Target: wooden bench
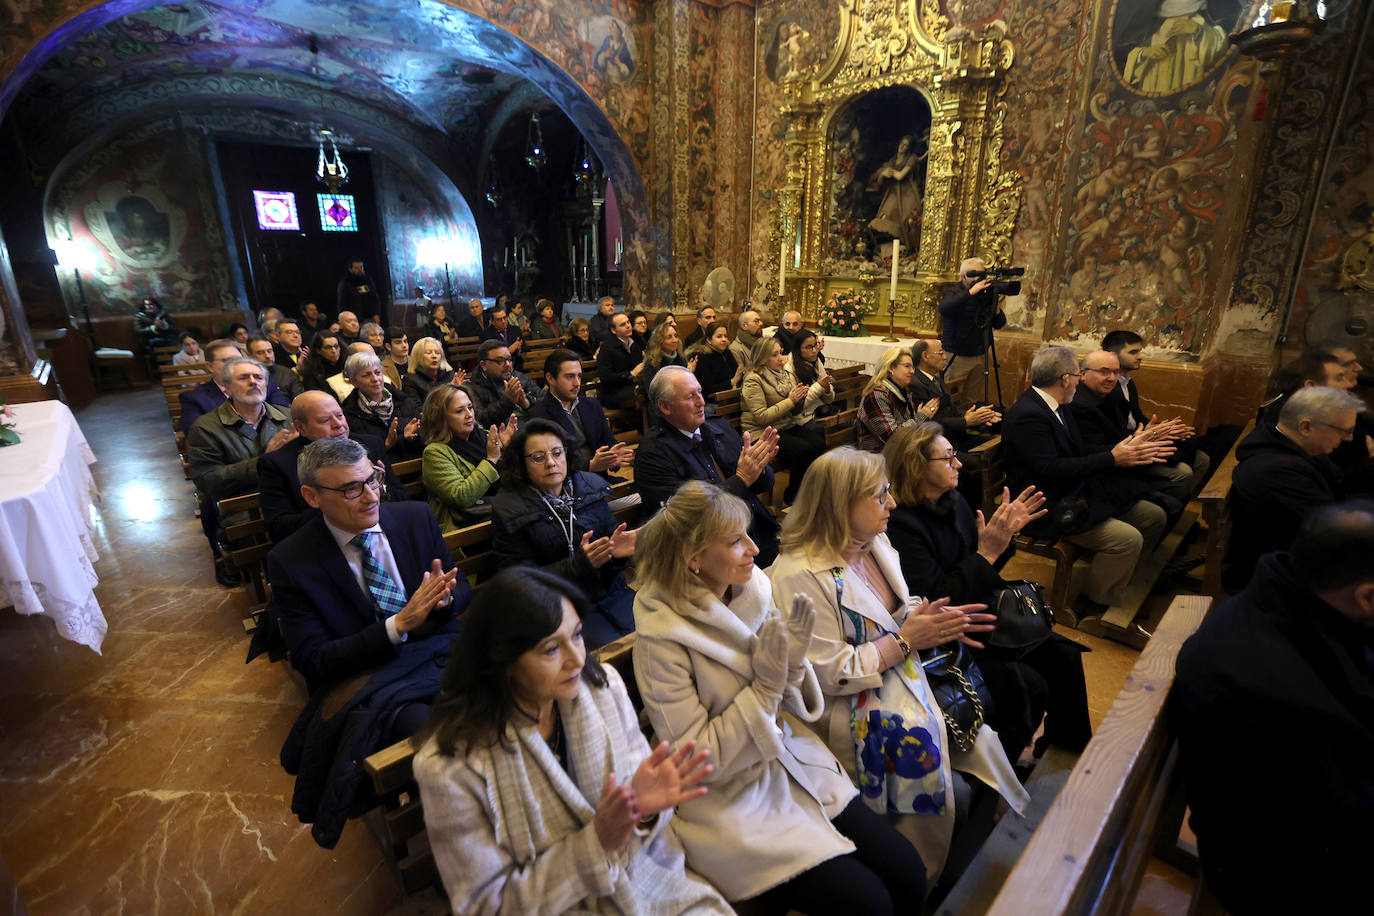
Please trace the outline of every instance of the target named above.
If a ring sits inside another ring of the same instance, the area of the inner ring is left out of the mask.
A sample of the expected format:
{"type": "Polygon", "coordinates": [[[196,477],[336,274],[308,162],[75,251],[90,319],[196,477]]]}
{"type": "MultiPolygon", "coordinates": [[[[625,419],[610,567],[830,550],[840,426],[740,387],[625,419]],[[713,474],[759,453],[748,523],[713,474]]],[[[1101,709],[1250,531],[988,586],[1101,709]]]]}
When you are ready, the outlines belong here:
{"type": "Polygon", "coordinates": [[[824,418],[823,424],[827,449],[845,445],[858,447],[857,407],[852,407],[824,418]]]}
{"type": "Polygon", "coordinates": [[[270,595],[265,564],[265,560],[273,545],[267,535],[266,524],[261,514],[260,493],[255,492],[217,501],[216,506],[224,531],[226,543],[220,548],[226,564],[246,577],[252,586],[259,605],[265,605],[270,595]],[[247,519],[231,524],[224,524],[230,517],[246,514],[247,519]]]}
{"type": "Polygon", "coordinates": [[[390,466],[392,471],[404,486],[408,499],[419,500],[424,498],[425,491],[423,481],[423,458],[416,458],[394,463],[390,466]]]}
{"type": "Polygon", "coordinates": [[[1255,421],[1251,420],[1245,427],[1223,460],[1212,473],[1205,487],[1197,497],[1202,509],[1202,517],[1207,527],[1204,575],[1204,593],[1214,597],[1221,595],[1221,572],[1230,532],[1230,504],[1233,476],[1238,463],[1236,455],[1237,446],[1254,430],[1255,421]]]}
{"type": "MultiPolygon", "coordinates": [[[[380,822],[379,837],[396,867],[401,885],[408,895],[440,883],[439,875],[426,835],[420,794],[414,779],[412,765],[417,747],[412,739],[406,739],[368,756],[363,763],[373,791],[380,801],[380,822]]],[[[624,682],[632,702],[638,711],[642,706],[633,671],[632,658],[635,635],[629,634],[595,651],[594,655],[603,665],[615,668],[624,682]]]]}
{"type": "MultiPolygon", "coordinates": [[[[1168,727],[1165,709],[1174,678],[1176,657],[1183,642],[1196,630],[1207,613],[1211,599],[1202,595],[1176,597],[1141,655],[1108,714],[1077,761],[1060,792],[1009,871],[1007,863],[987,863],[974,875],[967,871],[946,902],[960,904],[959,912],[986,912],[991,916],[1024,916],[1028,914],[1129,914],[1150,857],[1157,854],[1186,867],[1191,852],[1179,846],[1178,837],[1184,808],[1176,742],[1168,727]],[[980,898],[956,894],[967,879],[982,891],[980,898]],[[990,908],[985,901],[1001,883],[990,908]]],[[[1205,891],[1199,878],[1194,901],[1205,901],[1205,891]]]]}

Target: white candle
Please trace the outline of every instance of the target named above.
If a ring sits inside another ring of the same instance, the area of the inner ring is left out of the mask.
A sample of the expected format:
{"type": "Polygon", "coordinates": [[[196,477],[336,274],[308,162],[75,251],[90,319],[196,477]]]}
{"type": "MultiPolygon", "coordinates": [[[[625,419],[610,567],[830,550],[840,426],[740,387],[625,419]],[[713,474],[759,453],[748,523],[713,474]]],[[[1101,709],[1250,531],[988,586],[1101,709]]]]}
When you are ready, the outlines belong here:
{"type": "Polygon", "coordinates": [[[892,269],[890,291],[890,300],[895,301],[897,294],[898,271],[900,254],[900,241],[894,238],[892,245],[892,269]]]}
{"type": "Polygon", "coordinates": [[[779,272],[778,283],[778,292],[780,297],[785,295],[786,258],[787,248],[787,240],[784,234],[780,244],[779,272]]]}

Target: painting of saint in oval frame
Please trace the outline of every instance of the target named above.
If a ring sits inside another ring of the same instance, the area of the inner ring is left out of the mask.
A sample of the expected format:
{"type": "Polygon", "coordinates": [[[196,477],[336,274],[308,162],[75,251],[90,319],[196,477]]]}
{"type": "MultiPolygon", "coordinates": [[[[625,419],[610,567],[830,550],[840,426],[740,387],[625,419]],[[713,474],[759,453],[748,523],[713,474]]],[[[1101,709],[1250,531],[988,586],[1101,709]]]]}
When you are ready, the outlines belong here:
{"type": "Polygon", "coordinates": [[[1159,97],[1177,94],[1198,85],[1223,66],[1231,49],[1228,32],[1238,19],[1244,0],[1117,0],[1112,12],[1111,49],[1115,73],[1124,88],[1139,95],[1159,97]]]}

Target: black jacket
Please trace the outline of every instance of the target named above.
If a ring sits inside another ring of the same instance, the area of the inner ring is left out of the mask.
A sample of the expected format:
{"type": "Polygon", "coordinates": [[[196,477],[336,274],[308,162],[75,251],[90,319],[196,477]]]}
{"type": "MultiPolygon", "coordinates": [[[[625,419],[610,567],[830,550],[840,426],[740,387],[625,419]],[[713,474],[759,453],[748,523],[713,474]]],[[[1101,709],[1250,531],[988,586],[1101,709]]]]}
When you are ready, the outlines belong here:
{"type": "Polygon", "coordinates": [[[1286,553],[1263,556],[1245,590],[1213,610],[1181,648],[1167,712],[1178,739],[1187,800],[1208,885],[1230,913],[1341,912],[1367,896],[1369,862],[1374,859],[1374,713],[1374,644],[1370,629],[1359,627],[1312,594],[1286,553]],[[1289,837],[1277,859],[1275,841],[1289,837]]]}
{"type": "Polygon", "coordinates": [[[996,299],[989,288],[974,296],[960,283],[956,283],[945,290],[938,308],[942,321],[942,346],[952,356],[981,356],[985,350],[985,329],[989,323],[994,330],[1005,326],[1007,320],[1004,313],[996,311],[996,299]]]}
{"type": "MultiPolygon", "coordinates": [[[[320,515],[320,511],[309,506],[301,495],[297,464],[300,453],[312,441],[299,436],[281,448],[261,455],[258,460],[258,474],[261,512],[271,542],[280,542],[300,528],[308,521],[320,515]]],[[[374,462],[387,460],[383,440],[367,434],[351,433],[349,437],[365,446],[370,461],[374,462]]],[[[406,501],[405,486],[398,479],[387,461],[385,484],[388,499],[392,501],[406,501]]]]}
{"type": "Polygon", "coordinates": [[[574,406],[580,425],[580,430],[554,395],[547,391],[532,404],[526,415],[527,419],[541,418],[549,420],[561,426],[568,437],[570,449],[568,468],[570,472],[587,470],[592,456],[600,447],[613,446],[617,443],[603,409],[595,398],[580,397],[574,406]]]}
{"type": "MultiPolygon", "coordinates": [[[[422,439],[408,440],[404,437],[404,430],[408,423],[419,416],[421,408],[420,403],[398,391],[388,383],[384,383],[384,389],[391,394],[393,402],[393,418],[397,419],[397,439],[395,444],[387,453],[391,460],[404,460],[419,457],[423,450],[424,443],[422,439]]],[[[375,437],[385,443],[389,426],[373,414],[362,409],[360,402],[361,394],[356,388],[342,403],[342,409],[348,422],[350,431],[375,437]]]]}
{"type": "Polygon", "coordinates": [[[969,432],[968,425],[963,412],[955,407],[947,387],[939,376],[931,379],[918,369],[913,376],[913,380],[909,388],[909,395],[913,407],[917,407],[936,397],[940,399],[939,409],[932,419],[941,425],[947,437],[958,446],[957,440],[963,440],[969,432]]]}
{"type": "Polygon", "coordinates": [[[589,321],[591,340],[600,343],[607,343],[613,339],[614,335],[611,329],[611,320],[614,316],[602,315],[599,311],[590,317],[589,321]]]}
{"type": "Polygon", "coordinates": [[[994,566],[978,553],[975,517],[964,498],[956,491],[950,491],[933,504],[899,505],[891,513],[887,533],[890,541],[899,554],[903,575],[910,593],[933,599],[948,596],[954,605],[989,601],[1004,584],[997,570],[1015,551],[1011,545],[994,566]]]}
{"type": "Polygon", "coordinates": [[[715,402],[715,394],[736,387],[733,382],[738,366],[735,356],[728,350],[717,351],[708,347],[698,347],[687,355],[689,359],[693,354],[698,357],[695,373],[702,390],[703,395],[708,402],[715,402]]]}
{"type": "Polygon", "coordinates": [[[485,314],[480,318],[469,314],[461,319],[457,324],[455,329],[456,333],[459,338],[469,338],[476,337],[480,339],[482,333],[485,328],[485,314]]]}
{"type": "Polygon", "coordinates": [[[761,551],[755,561],[759,568],[766,568],[777,555],[779,523],[755,494],[771,492],[773,487],[772,468],[765,468],[753,485],[749,486],[735,474],[743,441],[726,420],[708,416],[700,429],[703,441],[698,445],[678,430],[660,422],[643,439],[636,454],[635,481],[647,512],[656,512],[685,481],[693,479],[714,483],[747,503],[752,517],[749,534],[761,551]]]}
{"type": "Polygon", "coordinates": [[[595,338],[590,338],[585,341],[570,333],[564,344],[570,350],[575,353],[585,362],[594,359],[597,350],[598,344],[595,338]]]}
{"type": "Polygon", "coordinates": [[[492,526],[493,550],[498,568],[519,565],[537,566],[560,576],[581,587],[594,602],[616,586],[627,561],[612,559],[598,569],[592,567],[579,547],[581,537],[590,530],[594,539],[610,535],[618,525],[608,503],[608,486],[603,478],[585,471],[572,474],[574,513],[573,549],[570,554],[565,529],[554,519],[541,495],[529,485],[506,487],[493,499],[492,526]]]}
{"type": "MultiPolygon", "coordinates": [[[[512,324],[508,324],[507,328],[504,332],[493,327],[489,326],[483,329],[479,336],[480,340],[484,341],[489,339],[498,340],[505,343],[508,347],[524,339],[520,330],[512,324]]],[[[512,365],[516,370],[523,371],[524,367],[523,345],[520,350],[511,352],[512,365]]]]}
{"type": "Polygon", "coordinates": [[[632,340],[628,347],[617,338],[613,337],[602,343],[597,361],[597,371],[600,384],[599,394],[601,400],[607,407],[615,409],[631,407],[635,404],[635,379],[631,374],[634,368],[642,363],[644,355],[642,346],[632,340]]]}
{"type": "MultiPolygon", "coordinates": [[[[480,367],[469,376],[465,389],[471,393],[477,421],[484,428],[504,423],[517,408],[514,402],[505,395],[505,380],[498,381],[492,378],[480,367]]],[[[540,390],[530,379],[521,373],[513,370],[511,375],[519,380],[531,406],[540,394],[540,390]]]]}
{"type": "Polygon", "coordinates": [[[1267,552],[1287,549],[1302,521],[1312,509],[1342,499],[1344,491],[1340,473],[1328,456],[1310,456],[1275,427],[1262,422],[1236,447],[1237,464],[1232,480],[1230,541],[1223,566],[1223,586],[1230,593],[1245,586],[1258,559],[1267,552]]]}

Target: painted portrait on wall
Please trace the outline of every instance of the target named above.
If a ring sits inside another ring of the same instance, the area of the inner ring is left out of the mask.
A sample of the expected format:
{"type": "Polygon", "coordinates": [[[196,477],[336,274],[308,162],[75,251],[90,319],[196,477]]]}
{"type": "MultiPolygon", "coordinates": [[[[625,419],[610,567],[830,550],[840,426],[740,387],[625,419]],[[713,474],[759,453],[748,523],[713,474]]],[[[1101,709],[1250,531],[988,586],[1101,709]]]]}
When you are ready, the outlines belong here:
{"type": "Polygon", "coordinates": [[[95,200],[85,206],[83,216],[94,238],[119,263],[128,268],[143,269],[163,269],[177,261],[186,235],[186,214],[182,208],[171,203],[161,189],[147,184],[132,192],[123,182],[109,182],[101,187],[95,200]]]}
{"type": "MultiPolygon", "coordinates": [[[[893,240],[900,240],[904,254],[919,249],[931,113],[925,98],[914,87],[896,86],[875,90],[855,100],[836,117],[831,126],[830,227],[826,256],[831,269],[889,257],[893,240]]],[[[914,259],[903,257],[903,262],[914,267],[914,259]]]]}
{"type": "Polygon", "coordinates": [[[1126,89],[1141,95],[1156,97],[1172,95],[1195,86],[1222,66],[1231,48],[1227,33],[1237,20],[1244,0],[1117,0],[1112,12],[1111,39],[1116,75],[1126,89]]]}
{"type": "Polygon", "coordinates": [[[588,40],[590,45],[597,48],[593,58],[593,66],[611,82],[627,82],[633,74],[635,67],[632,31],[620,20],[610,16],[595,17],[588,26],[588,40]]]}
{"type": "Polygon", "coordinates": [[[783,18],[776,23],[765,54],[765,73],[775,82],[782,82],[798,78],[811,64],[809,57],[810,35],[799,22],[790,18],[783,18]]]}

